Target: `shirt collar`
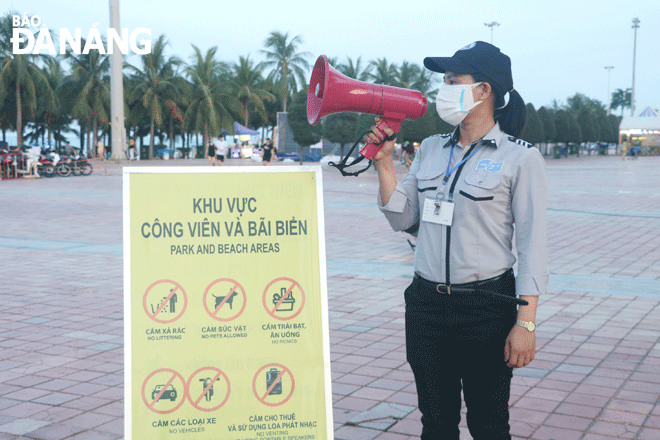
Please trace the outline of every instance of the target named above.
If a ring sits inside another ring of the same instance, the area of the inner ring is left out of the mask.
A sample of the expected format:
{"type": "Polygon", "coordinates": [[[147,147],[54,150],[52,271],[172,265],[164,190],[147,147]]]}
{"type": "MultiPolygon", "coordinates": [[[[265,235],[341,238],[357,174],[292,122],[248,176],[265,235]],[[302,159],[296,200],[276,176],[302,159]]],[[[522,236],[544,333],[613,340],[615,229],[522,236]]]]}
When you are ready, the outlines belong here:
{"type": "MultiPolygon", "coordinates": [[[[491,129],[488,133],[481,138],[481,140],[485,146],[489,146],[497,148],[501,141],[504,134],[501,130],[499,126],[499,122],[496,121],[495,125],[491,129]]],[[[448,142],[443,146],[448,147],[452,145],[458,145],[460,137],[460,125],[457,125],[450,137],[450,142],[448,142]]]]}

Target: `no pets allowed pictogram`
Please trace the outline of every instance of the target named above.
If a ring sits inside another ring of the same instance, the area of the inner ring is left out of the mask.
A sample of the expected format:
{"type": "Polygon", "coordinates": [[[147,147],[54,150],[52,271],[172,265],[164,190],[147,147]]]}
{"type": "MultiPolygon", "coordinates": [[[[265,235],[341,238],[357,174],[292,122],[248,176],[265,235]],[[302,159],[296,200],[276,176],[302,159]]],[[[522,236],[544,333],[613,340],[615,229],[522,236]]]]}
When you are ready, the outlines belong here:
{"type": "Polygon", "coordinates": [[[221,278],[212,282],[206,289],[203,296],[203,303],[206,311],[213,319],[224,322],[233,320],[240,316],[245,309],[247,301],[247,296],[244,288],[235,280],[228,278],[221,278]]]}

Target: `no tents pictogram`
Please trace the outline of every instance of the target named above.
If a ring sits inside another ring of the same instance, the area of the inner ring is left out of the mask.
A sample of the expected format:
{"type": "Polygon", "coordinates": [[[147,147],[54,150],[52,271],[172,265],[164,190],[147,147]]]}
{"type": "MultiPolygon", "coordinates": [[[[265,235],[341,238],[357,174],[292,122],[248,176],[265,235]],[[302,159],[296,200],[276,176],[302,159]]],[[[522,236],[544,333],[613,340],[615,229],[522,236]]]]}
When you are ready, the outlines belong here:
{"type": "Polygon", "coordinates": [[[143,297],[143,306],[146,313],[150,318],[156,322],[164,324],[171,323],[179,319],[184,313],[187,307],[187,296],[185,291],[181,285],[174,281],[165,279],[157,281],[151,284],[146,290],[143,297]],[[183,305],[179,304],[182,299],[183,305]]]}
{"type": "Polygon", "coordinates": [[[235,319],[242,314],[245,309],[247,301],[247,296],[244,288],[235,280],[228,278],[221,278],[212,282],[206,289],[203,296],[203,302],[206,312],[214,319],[220,321],[230,321],[235,319]],[[240,293],[242,297],[240,308],[233,309],[235,301],[240,293]],[[211,298],[208,297],[211,292],[211,298]],[[210,306],[209,301],[212,303],[210,306]]]}
{"type": "Polygon", "coordinates": [[[168,414],[173,412],[180,408],[186,399],[186,383],[183,377],[173,369],[164,368],[153,371],[144,381],[142,387],[142,399],[148,409],[159,414],[168,414]]]}
{"type": "Polygon", "coordinates": [[[290,278],[284,277],[273,279],[266,287],[263,294],[262,300],[264,307],[269,315],[278,320],[289,320],[294,318],[300,314],[305,304],[305,294],[300,283],[290,278]]]}
{"type": "Polygon", "coordinates": [[[202,367],[193,373],[190,377],[186,385],[186,390],[188,399],[193,406],[200,411],[209,412],[217,410],[223,406],[227,401],[229,397],[231,389],[229,380],[226,374],[216,367],[202,367]],[[208,407],[205,405],[214,405],[208,407]]]}
{"type": "Polygon", "coordinates": [[[288,401],[292,397],[295,387],[295,382],[294,377],[290,369],[281,364],[275,363],[271,363],[264,366],[258,370],[253,379],[253,392],[258,401],[267,406],[274,407],[282,405],[288,401]],[[288,389],[288,393],[284,392],[288,389]]]}

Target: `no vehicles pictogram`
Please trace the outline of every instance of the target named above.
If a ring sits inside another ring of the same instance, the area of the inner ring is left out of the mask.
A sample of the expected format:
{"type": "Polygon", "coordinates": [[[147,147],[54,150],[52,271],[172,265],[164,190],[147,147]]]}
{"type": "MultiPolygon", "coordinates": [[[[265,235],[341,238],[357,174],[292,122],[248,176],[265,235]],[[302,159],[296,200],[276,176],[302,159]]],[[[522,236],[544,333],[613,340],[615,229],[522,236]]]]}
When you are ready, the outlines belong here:
{"type": "Polygon", "coordinates": [[[228,278],[221,278],[212,282],[206,289],[203,296],[203,302],[206,312],[214,319],[220,321],[230,321],[235,319],[242,314],[245,309],[247,301],[247,296],[244,288],[235,280],[228,278]],[[234,300],[239,301],[240,307],[235,307],[234,300]]]}
{"type": "Polygon", "coordinates": [[[271,363],[264,366],[258,370],[253,379],[253,392],[258,401],[265,405],[273,407],[282,405],[288,401],[293,395],[295,388],[295,379],[290,369],[281,364],[275,363],[271,363]],[[288,389],[288,393],[284,392],[288,389]]]}
{"type": "Polygon", "coordinates": [[[300,283],[290,278],[284,277],[280,277],[270,282],[264,290],[262,300],[264,307],[269,315],[274,318],[280,320],[289,320],[294,318],[300,314],[305,304],[305,294],[300,283]]]}
{"type": "Polygon", "coordinates": [[[231,388],[229,379],[225,373],[216,367],[202,367],[193,373],[190,377],[186,385],[187,396],[191,404],[200,411],[209,412],[217,410],[223,406],[229,398],[231,388]]]}
{"type": "Polygon", "coordinates": [[[187,307],[187,296],[185,291],[181,285],[174,281],[165,279],[152,283],[146,290],[143,297],[143,306],[144,310],[149,317],[156,322],[163,324],[171,323],[179,319],[184,313],[187,307]],[[181,298],[183,305],[179,304],[181,298]]]}
{"type": "Polygon", "coordinates": [[[149,410],[159,414],[168,414],[173,412],[180,408],[184,402],[186,397],[186,383],[183,377],[173,369],[163,368],[154,371],[144,380],[141,392],[143,401],[149,410]]]}

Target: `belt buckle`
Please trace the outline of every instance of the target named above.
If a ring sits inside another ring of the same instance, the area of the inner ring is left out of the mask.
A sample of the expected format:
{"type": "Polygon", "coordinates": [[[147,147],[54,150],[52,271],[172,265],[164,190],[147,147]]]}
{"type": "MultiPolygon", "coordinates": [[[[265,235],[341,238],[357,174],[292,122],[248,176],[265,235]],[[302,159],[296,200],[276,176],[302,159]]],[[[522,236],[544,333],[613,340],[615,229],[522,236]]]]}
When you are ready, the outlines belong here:
{"type": "Polygon", "coordinates": [[[440,283],[436,285],[436,291],[441,294],[445,293],[443,292],[441,292],[440,289],[442,287],[446,288],[447,292],[446,293],[447,295],[451,295],[451,285],[447,284],[440,283]]]}

